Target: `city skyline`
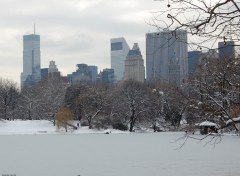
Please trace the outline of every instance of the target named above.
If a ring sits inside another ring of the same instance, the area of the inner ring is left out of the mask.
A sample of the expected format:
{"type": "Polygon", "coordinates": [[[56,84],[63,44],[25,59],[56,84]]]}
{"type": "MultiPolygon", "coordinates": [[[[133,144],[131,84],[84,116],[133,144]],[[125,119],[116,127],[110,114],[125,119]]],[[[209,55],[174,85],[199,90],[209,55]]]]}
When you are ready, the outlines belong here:
{"type": "Polygon", "coordinates": [[[99,71],[111,67],[110,44],[110,38],[124,37],[131,47],[135,41],[139,43],[145,61],[145,33],[156,31],[155,27],[151,26],[147,23],[151,18],[152,14],[150,13],[159,9],[161,3],[166,6],[167,2],[159,2],[140,0],[133,0],[130,2],[126,0],[118,0],[114,1],[106,0],[78,1],[74,0],[66,1],[57,0],[44,1],[26,0],[19,2],[15,0],[8,1],[4,0],[0,3],[1,10],[0,17],[2,22],[0,26],[1,37],[0,44],[0,76],[17,82],[20,88],[20,75],[23,70],[23,58],[22,54],[23,50],[22,36],[34,33],[33,25],[36,24],[36,34],[41,35],[41,68],[47,68],[50,60],[56,61],[59,69],[65,76],[76,69],[76,64],[83,63],[90,65],[95,65],[99,67],[99,71]],[[14,8],[14,11],[9,10],[14,8]]]}

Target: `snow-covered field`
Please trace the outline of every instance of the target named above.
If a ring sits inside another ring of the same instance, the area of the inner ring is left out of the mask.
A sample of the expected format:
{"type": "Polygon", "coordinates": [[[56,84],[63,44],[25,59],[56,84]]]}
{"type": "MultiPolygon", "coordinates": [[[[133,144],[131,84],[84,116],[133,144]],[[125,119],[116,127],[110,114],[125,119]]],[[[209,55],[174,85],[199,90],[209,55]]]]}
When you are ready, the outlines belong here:
{"type": "MultiPolygon", "coordinates": [[[[20,120],[16,120],[14,121],[0,121],[0,135],[11,135],[18,134],[16,135],[31,134],[75,134],[104,133],[108,131],[109,130],[100,130],[88,129],[88,127],[81,127],[77,130],[72,130],[70,127],[69,129],[67,133],[66,133],[64,128],[57,129],[56,126],[53,126],[53,123],[49,121],[45,120],[28,120],[24,121],[20,120]]],[[[127,133],[117,130],[115,130],[111,129],[111,133],[127,133]]],[[[74,125],[77,126],[77,122],[76,121],[74,125]]]]}
{"type": "MultiPolygon", "coordinates": [[[[174,141],[185,134],[177,133],[165,132],[167,133],[145,133],[109,134],[109,135],[97,133],[68,135],[63,134],[55,135],[50,134],[42,135],[0,135],[0,176],[6,174],[20,176],[75,176],[79,175],[84,176],[240,176],[240,151],[239,153],[240,140],[239,136],[223,136],[221,142],[215,146],[211,144],[204,146],[207,140],[201,142],[194,140],[188,140],[184,147],[178,150],[175,149],[184,141],[174,141]]],[[[0,126],[1,132],[4,125],[0,126]]]]}

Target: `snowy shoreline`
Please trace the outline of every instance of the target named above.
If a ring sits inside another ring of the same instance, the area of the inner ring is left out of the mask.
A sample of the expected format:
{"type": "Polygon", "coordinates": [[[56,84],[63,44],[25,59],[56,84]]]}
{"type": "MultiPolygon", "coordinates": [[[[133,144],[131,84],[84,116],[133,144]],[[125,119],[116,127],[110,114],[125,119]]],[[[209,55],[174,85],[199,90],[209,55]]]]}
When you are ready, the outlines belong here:
{"type": "Polygon", "coordinates": [[[80,127],[76,130],[69,128],[67,133],[64,128],[57,129],[57,127],[53,125],[53,123],[49,121],[45,120],[23,120],[7,121],[3,120],[1,121],[0,122],[0,135],[46,135],[44,134],[53,135],[67,135],[88,134],[104,134],[108,133],[115,134],[126,134],[131,132],[126,131],[114,130],[116,129],[105,130],[89,129],[88,126],[80,127]]]}
{"type": "MultiPolygon", "coordinates": [[[[130,132],[128,131],[124,131],[113,129],[106,129],[108,130],[100,129],[102,130],[94,129],[89,129],[88,126],[79,127],[76,131],[70,128],[69,128],[67,133],[64,128],[56,129],[58,128],[52,124],[54,123],[46,120],[21,120],[9,121],[1,120],[0,123],[0,135],[68,135],[89,134],[130,134],[130,132]]],[[[174,133],[185,134],[185,132],[181,131],[170,131],[167,133],[174,133]]],[[[142,132],[135,132],[138,133],[154,133],[153,131],[149,130],[142,132]]],[[[227,133],[221,134],[222,135],[229,135],[234,136],[238,134],[227,133]]],[[[75,125],[77,126],[77,122],[75,122],[76,124],[75,125]]]]}

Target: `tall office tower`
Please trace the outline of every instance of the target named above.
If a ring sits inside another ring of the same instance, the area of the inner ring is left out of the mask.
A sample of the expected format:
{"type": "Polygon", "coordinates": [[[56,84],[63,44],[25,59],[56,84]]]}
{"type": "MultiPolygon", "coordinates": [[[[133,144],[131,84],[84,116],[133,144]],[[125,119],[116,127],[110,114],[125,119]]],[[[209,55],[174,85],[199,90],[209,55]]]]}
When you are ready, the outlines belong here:
{"type": "Polygon", "coordinates": [[[137,43],[134,43],[133,49],[129,51],[125,61],[125,65],[124,80],[134,80],[140,82],[144,82],[145,77],[145,73],[144,60],[143,60],[141,52],[139,47],[137,43]]]}
{"type": "Polygon", "coordinates": [[[130,49],[127,43],[124,38],[114,38],[112,39],[111,40],[111,68],[114,69],[115,79],[115,81],[118,81],[123,79],[124,69],[124,60],[125,60],[128,53],[130,49]]]}
{"type": "Polygon", "coordinates": [[[200,62],[202,56],[202,52],[200,51],[192,51],[188,52],[188,68],[189,74],[194,73],[197,67],[200,62]]]}
{"type": "Polygon", "coordinates": [[[23,89],[31,86],[35,83],[39,81],[41,79],[41,75],[40,56],[40,35],[35,34],[35,31],[34,34],[28,35],[24,35],[23,38],[23,71],[21,74],[21,88],[23,89]]]}
{"type": "Polygon", "coordinates": [[[188,63],[187,36],[187,32],[183,30],[178,30],[176,31],[169,31],[150,33],[146,34],[146,63],[147,81],[152,81],[157,80],[174,84],[179,85],[183,83],[184,79],[188,73],[188,63]]]}
{"type": "Polygon", "coordinates": [[[91,80],[92,82],[96,82],[98,74],[98,67],[96,66],[88,66],[88,71],[89,71],[91,76],[91,80]]]}
{"type": "Polygon", "coordinates": [[[227,41],[225,42],[219,42],[218,45],[219,55],[219,59],[231,59],[235,57],[235,52],[234,41],[227,41]]]}

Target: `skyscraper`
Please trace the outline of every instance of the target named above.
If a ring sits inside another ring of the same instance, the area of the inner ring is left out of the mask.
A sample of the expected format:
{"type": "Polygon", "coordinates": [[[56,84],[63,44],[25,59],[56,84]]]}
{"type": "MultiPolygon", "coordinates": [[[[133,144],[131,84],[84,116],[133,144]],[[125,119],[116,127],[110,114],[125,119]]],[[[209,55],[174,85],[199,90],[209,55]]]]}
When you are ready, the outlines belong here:
{"type": "Polygon", "coordinates": [[[124,69],[124,60],[125,60],[128,53],[130,49],[127,43],[124,38],[115,38],[111,39],[111,68],[114,69],[115,80],[118,81],[123,79],[124,69]]]}
{"type": "Polygon", "coordinates": [[[218,45],[219,55],[219,59],[231,59],[235,57],[235,52],[234,41],[227,41],[225,42],[219,42],[218,45]]]}
{"type": "Polygon", "coordinates": [[[179,85],[184,81],[184,77],[188,74],[188,64],[187,41],[187,35],[186,31],[182,30],[178,30],[176,31],[169,31],[150,33],[146,34],[146,65],[147,81],[158,80],[179,85]]]}
{"type": "Polygon", "coordinates": [[[28,87],[29,87],[40,80],[41,78],[41,73],[40,46],[40,35],[35,34],[35,31],[34,34],[26,35],[23,36],[23,71],[21,74],[21,87],[22,89],[28,87]]]}
{"type": "Polygon", "coordinates": [[[189,74],[194,73],[197,67],[200,62],[200,60],[202,56],[202,52],[200,51],[191,51],[189,52],[188,53],[188,68],[189,74]]]}
{"type": "Polygon", "coordinates": [[[145,78],[145,74],[144,61],[142,57],[142,55],[139,47],[137,43],[134,43],[134,44],[133,48],[129,51],[125,61],[125,65],[124,80],[132,80],[140,82],[144,82],[145,78]]]}

